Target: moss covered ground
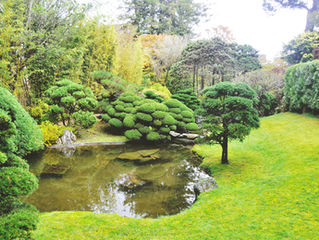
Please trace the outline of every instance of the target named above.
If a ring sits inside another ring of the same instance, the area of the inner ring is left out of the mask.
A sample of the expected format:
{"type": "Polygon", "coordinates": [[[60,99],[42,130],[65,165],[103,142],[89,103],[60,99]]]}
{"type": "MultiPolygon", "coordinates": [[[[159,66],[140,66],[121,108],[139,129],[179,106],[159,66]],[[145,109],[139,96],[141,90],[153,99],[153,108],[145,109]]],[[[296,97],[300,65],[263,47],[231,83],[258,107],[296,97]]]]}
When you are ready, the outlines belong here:
{"type": "Polygon", "coordinates": [[[198,201],[189,209],[177,215],[155,219],[133,219],[110,215],[95,214],[88,212],[54,212],[41,214],[41,220],[37,230],[34,234],[36,239],[190,239],[272,239],[319,239],[319,119],[311,116],[288,113],[262,118],[260,129],[254,130],[251,134],[243,143],[236,142],[230,143],[230,165],[220,165],[221,150],[219,146],[197,145],[193,149],[204,157],[203,166],[210,168],[217,181],[219,187],[209,192],[201,194],[198,201]]]}

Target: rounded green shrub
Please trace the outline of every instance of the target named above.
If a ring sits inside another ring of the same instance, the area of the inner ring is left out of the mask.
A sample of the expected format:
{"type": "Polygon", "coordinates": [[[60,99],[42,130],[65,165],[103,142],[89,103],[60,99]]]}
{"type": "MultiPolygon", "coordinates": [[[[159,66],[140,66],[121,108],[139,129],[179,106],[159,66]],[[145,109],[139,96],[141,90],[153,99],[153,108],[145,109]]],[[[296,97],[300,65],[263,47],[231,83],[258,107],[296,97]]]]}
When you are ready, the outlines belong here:
{"type": "Polygon", "coordinates": [[[103,114],[102,116],[102,120],[105,122],[107,122],[112,118],[107,114],[103,114]]]}
{"type": "Polygon", "coordinates": [[[175,99],[171,99],[164,102],[164,104],[168,106],[170,108],[179,108],[182,104],[181,102],[175,99]]]}
{"type": "Polygon", "coordinates": [[[126,116],[123,121],[124,126],[128,128],[133,128],[135,125],[135,117],[133,115],[129,114],[127,115],[126,116]]]}
{"type": "Polygon", "coordinates": [[[112,126],[118,128],[124,127],[123,126],[122,120],[121,122],[120,120],[116,118],[111,118],[113,119],[110,119],[108,123],[112,126]]]}
{"type": "Polygon", "coordinates": [[[136,115],[138,119],[139,119],[146,122],[152,122],[153,119],[151,115],[150,114],[142,113],[137,113],[136,115]]]}
{"type": "Polygon", "coordinates": [[[168,127],[173,131],[176,131],[177,130],[177,126],[176,125],[172,125],[168,127]]]}
{"type": "Polygon", "coordinates": [[[124,106],[119,104],[120,105],[116,105],[115,107],[116,111],[118,111],[123,112],[124,110],[124,106]]]}
{"type": "Polygon", "coordinates": [[[87,129],[91,127],[97,122],[97,118],[95,117],[94,113],[90,112],[78,111],[80,112],[75,112],[73,115],[74,121],[76,125],[79,125],[84,128],[87,129]]]}
{"type": "Polygon", "coordinates": [[[162,121],[158,120],[154,120],[153,122],[155,126],[159,126],[158,127],[162,125],[162,121]]]}
{"type": "Polygon", "coordinates": [[[123,119],[125,118],[127,114],[123,112],[116,112],[114,115],[114,117],[118,118],[123,119]]]}
{"type": "Polygon", "coordinates": [[[160,132],[165,133],[169,133],[170,132],[170,128],[166,127],[161,127],[160,130],[160,132]]]}
{"type": "Polygon", "coordinates": [[[134,103],[132,102],[136,101],[136,97],[132,95],[126,95],[128,96],[124,96],[119,99],[122,100],[123,102],[130,103],[134,103]]]}
{"type": "Polygon", "coordinates": [[[182,116],[188,118],[192,118],[194,115],[194,113],[190,111],[182,111],[181,114],[182,116]]]}
{"type": "Polygon", "coordinates": [[[179,121],[183,120],[183,118],[181,114],[177,114],[170,112],[169,114],[173,117],[174,117],[175,120],[179,120],[179,121]]]}
{"type": "Polygon", "coordinates": [[[183,121],[186,123],[191,123],[195,121],[194,118],[183,118],[183,121]]]}
{"type": "Polygon", "coordinates": [[[155,106],[157,111],[161,111],[166,112],[168,111],[168,107],[164,104],[160,103],[156,103],[155,106]]]}
{"type": "Polygon", "coordinates": [[[195,123],[190,123],[186,124],[186,129],[189,131],[194,131],[198,130],[198,125],[195,123]]]}
{"type": "Polygon", "coordinates": [[[172,125],[176,124],[177,121],[170,115],[166,115],[164,119],[163,120],[163,124],[166,125],[172,125]]]}
{"type": "Polygon", "coordinates": [[[137,108],[137,111],[147,113],[151,113],[155,112],[156,108],[155,109],[155,104],[151,103],[145,103],[143,104],[137,108]]]}
{"type": "Polygon", "coordinates": [[[156,132],[151,132],[147,134],[146,139],[149,141],[159,141],[161,138],[160,134],[156,132]]]}
{"type": "Polygon", "coordinates": [[[138,130],[134,129],[130,130],[125,131],[124,135],[130,140],[139,140],[142,136],[142,135],[138,130]]]}
{"type": "Polygon", "coordinates": [[[116,111],[113,107],[109,106],[107,109],[107,113],[111,116],[115,116],[113,115],[117,112],[116,111]]]}
{"type": "Polygon", "coordinates": [[[133,102],[133,105],[136,106],[140,106],[142,103],[142,101],[138,100],[137,100],[133,102]]]}
{"type": "Polygon", "coordinates": [[[151,128],[148,126],[144,126],[139,128],[138,127],[139,132],[141,132],[143,134],[147,134],[151,132],[151,128]]]}
{"type": "Polygon", "coordinates": [[[152,113],[152,116],[157,119],[162,119],[168,114],[166,112],[160,111],[154,111],[156,112],[152,113]]]}
{"type": "Polygon", "coordinates": [[[181,109],[179,108],[170,108],[169,111],[174,113],[177,114],[181,113],[181,109]]]}
{"type": "Polygon", "coordinates": [[[186,127],[186,123],[179,121],[177,121],[177,126],[180,128],[185,128],[186,127]]]}

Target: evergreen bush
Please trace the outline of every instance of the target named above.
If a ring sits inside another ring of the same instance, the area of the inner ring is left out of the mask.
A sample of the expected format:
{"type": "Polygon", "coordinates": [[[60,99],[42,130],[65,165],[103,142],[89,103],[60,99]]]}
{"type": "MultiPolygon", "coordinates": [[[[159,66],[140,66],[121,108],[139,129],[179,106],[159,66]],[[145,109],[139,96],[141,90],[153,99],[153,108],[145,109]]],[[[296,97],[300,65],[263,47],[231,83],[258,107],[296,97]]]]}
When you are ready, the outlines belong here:
{"type": "Polygon", "coordinates": [[[306,112],[308,111],[316,113],[319,112],[319,60],[315,60],[310,62],[297,64],[288,68],[286,72],[285,81],[285,97],[287,106],[289,111],[302,112],[306,112]]]}
{"type": "Polygon", "coordinates": [[[38,187],[38,180],[33,174],[29,172],[29,165],[21,157],[24,155],[41,148],[43,139],[41,132],[35,122],[12,95],[6,90],[0,87],[0,239],[4,239],[8,240],[15,239],[31,239],[31,231],[35,229],[38,221],[38,213],[36,209],[30,205],[21,203],[19,198],[30,193],[38,187]]]}

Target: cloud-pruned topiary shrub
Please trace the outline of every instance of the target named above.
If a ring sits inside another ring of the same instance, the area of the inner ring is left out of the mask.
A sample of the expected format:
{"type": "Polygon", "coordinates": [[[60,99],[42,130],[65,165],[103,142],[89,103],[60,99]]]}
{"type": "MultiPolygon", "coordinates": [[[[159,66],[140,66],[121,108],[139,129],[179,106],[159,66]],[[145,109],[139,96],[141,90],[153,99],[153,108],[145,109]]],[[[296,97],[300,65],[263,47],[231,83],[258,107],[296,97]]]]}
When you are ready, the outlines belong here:
{"type": "Polygon", "coordinates": [[[88,128],[92,126],[97,120],[93,115],[93,112],[96,108],[98,104],[90,88],[85,88],[81,85],[68,80],[61,80],[56,83],[56,85],[50,88],[46,91],[47,97],[47,101],[50,106],[49,113],[48,111],[49,120],[52,122],[57,123],[61,121],[66,126],[73,125],[80,125],[81,127],[88,128]]]}
{"type": "Polygon", "coordinates": [[[179,101],[175,99],[166,100],[161,103],[153,99],[144,98],[138,95],[131,93],[123,93],[117,100],[113,102],[105,109],[105,112],[102,116],[102,120],[108,123],[113,128],[123,131],[125,135],[129,140],[166,141],[170,140],[169,132],[177,130],[181,132],[197,130],[197,124],[195,123],[194,112],[179,101]]]}

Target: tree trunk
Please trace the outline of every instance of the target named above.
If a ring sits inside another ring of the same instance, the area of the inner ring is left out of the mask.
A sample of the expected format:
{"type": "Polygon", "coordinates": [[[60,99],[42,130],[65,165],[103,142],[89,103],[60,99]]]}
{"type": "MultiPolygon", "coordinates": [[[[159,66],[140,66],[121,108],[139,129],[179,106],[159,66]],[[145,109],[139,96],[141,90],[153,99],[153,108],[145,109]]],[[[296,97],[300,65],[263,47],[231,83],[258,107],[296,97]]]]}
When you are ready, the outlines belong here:
{"type": "Polygon", "coordinates": [[[193,92],[195,92],[195,82],[196,70],[196,66],[194,63],[193,74],[193,92]]]}
{"type": "Polygon", "coordinates": [[[228,136],[225,136],[223,140],[222,147],[222,154],[221,163],[224,164],[229,164],[228,157],[228,136]]]}
{"type": "Polygon", "coordinates": [[[198,88],[199,84],[198,86],[199,81],[198,80],[199,72],[199,68],[197,68],[196,73],[196,92],[198,96],[198,88]]]}
{"type": "Polygon", "coordinates": [[[307,17],[307,19],[305,31],[309,31],[312,32],[314,31],[314,27],[319,23],[319,0],[313,0],[313,6],[312,8],[308,10],[307,17]]]}
{"type": "Polygon", "coordinates": [[[203,75],[201,77],[201,90],[205,89],[204,88],[205,83],[204,85],[205,82],[205,79],[203,75]]]}

